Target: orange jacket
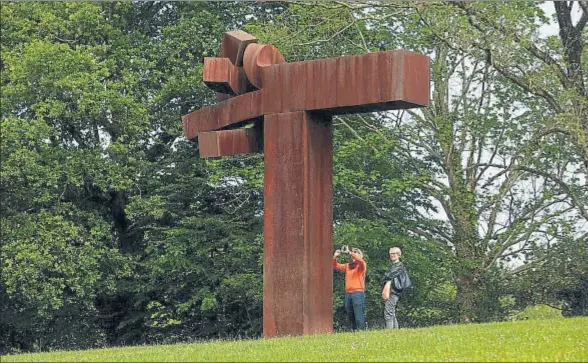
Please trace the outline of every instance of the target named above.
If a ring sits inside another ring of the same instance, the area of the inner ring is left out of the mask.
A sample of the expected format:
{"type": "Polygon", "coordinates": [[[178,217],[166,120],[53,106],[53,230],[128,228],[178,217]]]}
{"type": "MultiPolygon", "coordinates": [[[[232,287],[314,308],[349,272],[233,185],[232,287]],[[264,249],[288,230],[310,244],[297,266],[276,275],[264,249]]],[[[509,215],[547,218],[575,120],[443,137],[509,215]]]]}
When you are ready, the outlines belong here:
{"type": "Polygon", "coordinates": [[[349,254],[356,263],[356,267],[352,269],[349,268],[349,263],[343,264],[339,264],[336,258],[333,258],[333,267],[337,270],[345,273],[345,289],[346,293],[356,292],[365,290],[365,279],[367,268],[366,262],[360,257],[360,255],[353,252],[349,254]]]}

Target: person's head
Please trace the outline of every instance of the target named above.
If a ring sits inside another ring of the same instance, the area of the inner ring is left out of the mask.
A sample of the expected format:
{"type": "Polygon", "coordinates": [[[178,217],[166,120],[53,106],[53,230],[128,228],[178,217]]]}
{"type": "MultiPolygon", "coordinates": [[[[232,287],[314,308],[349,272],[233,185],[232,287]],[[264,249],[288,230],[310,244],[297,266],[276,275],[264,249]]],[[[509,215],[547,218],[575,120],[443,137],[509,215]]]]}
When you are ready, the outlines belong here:
{"type": "Polygon", "coordinates": [[[389,249],[389,253],[390,259],[393,263],[398,262],[401,256],[401,252],[400,248],[396,247],[393,247],[389,249]]]}
{"type": "MultiPolygon", "coordinates": [[[[357,248],[351,248],[353,249],[349,252],[355,253],[359,255],[362,260],[363,258],[363,254],[361,250],[357,248]]],[[[353,260],[349,263],[349,268],[352,269],[356,267],[357,265],[357,264],[356,260],[351,259],[353,260]]]]}

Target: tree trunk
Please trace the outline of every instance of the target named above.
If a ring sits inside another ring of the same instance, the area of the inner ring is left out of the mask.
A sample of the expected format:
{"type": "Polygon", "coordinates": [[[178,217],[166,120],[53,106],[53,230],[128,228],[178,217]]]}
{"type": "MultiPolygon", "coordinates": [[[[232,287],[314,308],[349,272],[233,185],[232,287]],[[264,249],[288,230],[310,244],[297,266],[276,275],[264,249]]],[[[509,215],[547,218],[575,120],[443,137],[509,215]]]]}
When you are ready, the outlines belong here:
{"type": "Polygon", "coordinates": [[[480,298],[479,292],[480,288],[479,273],[477,270],[464,267],[458,273],[455,280],[457,287],[457,301],[460,317],[462,322],[467,323],[479,321],[478,320],[479,297],[480,298]]]}

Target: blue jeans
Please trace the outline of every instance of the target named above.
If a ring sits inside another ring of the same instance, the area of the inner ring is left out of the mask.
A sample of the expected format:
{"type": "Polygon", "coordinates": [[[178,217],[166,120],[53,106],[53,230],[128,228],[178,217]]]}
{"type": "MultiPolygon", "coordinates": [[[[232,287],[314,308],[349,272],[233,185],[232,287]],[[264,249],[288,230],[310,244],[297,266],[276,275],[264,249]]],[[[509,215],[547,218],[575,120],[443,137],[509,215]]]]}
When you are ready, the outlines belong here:
{"type": "Polygon", "coordinates": [[[352,330],[364,330],[366,326],[364,314],[365,293],[362,291],[358,292],[346,293],[345,296],[344,305],[352,330]]]}

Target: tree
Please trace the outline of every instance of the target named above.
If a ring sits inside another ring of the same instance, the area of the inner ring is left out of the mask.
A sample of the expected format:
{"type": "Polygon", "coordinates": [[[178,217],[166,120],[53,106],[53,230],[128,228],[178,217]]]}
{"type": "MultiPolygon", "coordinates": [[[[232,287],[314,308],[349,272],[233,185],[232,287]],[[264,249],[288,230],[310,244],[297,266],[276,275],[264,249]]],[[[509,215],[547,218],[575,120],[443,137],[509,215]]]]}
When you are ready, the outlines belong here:
{"type": "MultiPolygon", "coordinates": [[[[237,302],[249,276],[262,273],[256,260],[243,259],[241,251],[251,244],[254,254],[258,249],[255,241],[260,232],[259,203],[255,198],[235,215],[227,212],[219,204],[230,199],[227,187],[208,182],[209,166],[198,158],[195,147],[182,138],[180,116],[214,101],[214,93],[197,80],[201,79],[203,57],[218,53],[222,32],[239,28],[251,14],[265,20],[284,7],[278,4],[186,3],[70,3],[14,3],[2,5],[1,108],[2,153],[1,192],[3,270],[0,300],[7,314],[2,316],[2,351],[84,347],[158,340],[167,330],[170,340],[189,338],[171,334],[178,331],[204,337],[233,334],[244,326],[253,334],[259,331],[250,321],[236,321],[240,313],[237,302]],[[211,320],[224,316],[235,323],[231,329],[220,329],[227,324],[219,319],[211,330],[204,329],[203,313],[211,320]],[[202,273],[201,263],[216,273],[202,273]],[[71,322],[89,328],[72,330],[71,322]]],[[[258,286],[254,284],[247,298],[253,309],[259,307],[258,286]]]]}
{"type": "MultiPolygon", "coordinates": [[[[565,245],[581,245],[586,238],[586,202],[588,194],[586,180],[586,122],[587,118],[586,77],[586,36],[585,27],[588,20],[588,7],[587,2],[553,2],[553,17],[558,28],[558,35],[542,36],[538,33],[540,25],[550,24],[550,20],[545,13],[552,5],[541,7],[531,3],[511,3],[500,7],[495,4],[455,2],[447,6],[434,4],[416,7],[421,20],[431,30],[431,35],[448,46],[492,67],[503,78],[521,93],[520,99],[525,99],[524,107],[536,109],[535,119],[536,135],[530,144],[533,152],[527,154],[526,161],[510,168],[531,176],[536,183],[542,183],[558,203],[549,205],[550,209],[566,217],[558,223],[549,223],[549,228],[538,230],[544,234],[542,246],[547,247],[558,241],[565,245]],[[446,16],[451,11],[453,16],[446,16]]],[[[527,264],[514,272],[550,266],[543,261],[550,258],[551,250],[539,251],[535,249],[534,255],[527,255],[527,264]]],[[[569,249],[556,249],[560,254],[569,249]]]]}

